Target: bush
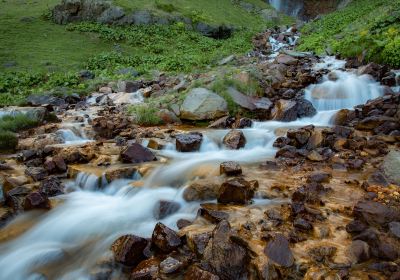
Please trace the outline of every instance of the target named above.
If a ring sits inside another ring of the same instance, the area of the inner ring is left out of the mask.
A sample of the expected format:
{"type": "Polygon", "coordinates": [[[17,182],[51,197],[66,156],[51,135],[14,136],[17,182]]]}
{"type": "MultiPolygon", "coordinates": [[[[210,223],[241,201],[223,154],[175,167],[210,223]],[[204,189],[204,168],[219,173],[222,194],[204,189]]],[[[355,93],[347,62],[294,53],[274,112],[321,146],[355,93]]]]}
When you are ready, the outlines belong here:
{"type": "Polygon", "coordinates": [[[5,116],[0,119],[0,130],[5,131],[17,132],[21,130],[28,129],[34,127],[38,125],[38,121],[27,116],[23,114],[18,114],[14,116],[9,115],[5,116]]]}
{"type": "Polygon", "coordinates": [[[15,150],[16,146],[17,146],[18,142],[17,136],[12,132],[8,131],[5,131],[0,129],[0,151],[11,151],[15,150]]]}
{"type": "Polygon", "coordinates": [[[149,126],[153,126],[162,124],[162,122],[161,118],[157,115],[158,109],[148,104],[140,104],[136,105],[132,105],[128,110],[128,114],[134,115],[136,122],[141,125],[149,126]]]}

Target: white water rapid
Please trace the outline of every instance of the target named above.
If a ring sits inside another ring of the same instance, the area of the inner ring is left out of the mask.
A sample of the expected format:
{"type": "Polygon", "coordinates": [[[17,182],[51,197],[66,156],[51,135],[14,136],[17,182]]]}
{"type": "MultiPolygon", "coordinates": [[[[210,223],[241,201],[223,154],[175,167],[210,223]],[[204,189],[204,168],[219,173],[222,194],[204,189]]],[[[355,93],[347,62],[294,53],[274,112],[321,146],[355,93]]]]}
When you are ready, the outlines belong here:
{"type": "MultiPolygon", "coordinates": [[[[63,201],[53,209],[37,218],[31,228],[13,240],[0,246],[0,279],[24,280],[41,279],[90,279],[91,270],[108,249],[114,240],[124,234],[134,234],[148,238],[158,220],[154,217],[154,210],[159,200],[169,200],[179,203],[180,209],[175,213],[163,219],[163,223],[172,228],[176,228],[176,221],[182,218],[191,220],[195,218],[200,203],[184,201],[182,194],[189,180],[196,179],[196,171],[201,170],[202,166],[217,168],[222,161],[233,160],[244,164],[261,162],[274,156],[276,151],[272,145],[276,137],[275,130],[281,128],[291,128],[313,124],[317,126],[329,126],[332,117],[337,110],[354,106],[383,94],[380,85],[365,76],[358,76],[354,73],[336,70],[344,66],[343,62],[328,58],[316,67],[328,68],[335,71],[325,76],[320,84],[313,85],[306,89],[306,97],[314,104],[318,112],[314,117],[305,118],[287,123],[275,121],[255,122],[252,128],[243,129],[247,142],[246,146],[239,150],[228,150],[221,145],[224,136],[228,130],[203,130],[204,139],[199,152],[181,153],[169,146],[159,154],[166,157],[169,161],[155,169],[143,178],[136,176],[129,180],[118,180],[108,184],[105,180],[94,175],[82,173],[75,180],[67,184],[68,193],[56,198],[63,201]],[[131,184],[138,180],[143,180],[143,187],[133,187],[131,184]]],[[[82,140],[75,134],[71,135],[71,130],[60,130],[66,142],[78,142],[82,140]]],[[[33,213],[27,212],[6,226],[11,227],[23,220],[31,220],[33,213]]],[[[259,204],[269,204],[270,200],[259,200],[259,204]]]]}

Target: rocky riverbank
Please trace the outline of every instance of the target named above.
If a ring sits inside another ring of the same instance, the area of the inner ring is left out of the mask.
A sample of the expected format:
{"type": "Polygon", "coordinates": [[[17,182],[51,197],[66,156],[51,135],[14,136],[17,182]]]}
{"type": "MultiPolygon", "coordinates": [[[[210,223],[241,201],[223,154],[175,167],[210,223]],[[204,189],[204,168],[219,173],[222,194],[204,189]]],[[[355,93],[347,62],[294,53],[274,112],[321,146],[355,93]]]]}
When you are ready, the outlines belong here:
{"type": "Polygon", "coordinates": [[[295,27],[268,29],[253,39],[254,50],[244,57],[230,57],[221,62],[219,68],[208,73],[179,76],[160,75],[153,80],[119,81],[103,85],[88,98],[76,96],[29,98],[32,108],[14,108],[2,110],[2,114],[20,112],[40,117],[41,126],[19,133],[18,153],[1,156],[0,169],[2,191],[0,276],[6,279],[26,279],[31,276],[40,279],[64,278],[117,279],[400,279],[400,181],[399,177],[400,103],[397,73],[387,67],[375,64],[357,66],[329,57],[321,57],[293,50],[299,35],[295,27]],[[129,109],[150,99],[166,96],[172,100],[159,99],[155,115],[162,120],[162,125],[146,127],[138,123],[138,114],[128,114],[129,109]],[[228,83],[223,95],[211,85],[234,67],[234,79],[246,85],[257,83],[257,94],[249,95],[235,83],[228,83]],[[57,118],[50,119],[43,117],[50,112],[57,118]],[[238,110],[230,114],[233,105],[238,110]]]}

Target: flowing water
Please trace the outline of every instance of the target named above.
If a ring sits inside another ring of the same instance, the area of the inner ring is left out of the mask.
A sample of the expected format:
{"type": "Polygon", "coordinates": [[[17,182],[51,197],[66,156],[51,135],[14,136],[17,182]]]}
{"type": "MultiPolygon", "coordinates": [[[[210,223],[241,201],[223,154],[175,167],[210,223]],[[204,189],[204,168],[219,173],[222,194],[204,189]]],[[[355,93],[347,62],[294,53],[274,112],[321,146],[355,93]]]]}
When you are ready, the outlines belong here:
{"type": "Polygon", "coordinates": [[[269,0],[269,4],[277,10],[288,15],[296,17],[298,16],[303,7],[303,1],[297,0],[269,0]]]}
{"type": "MultiPolygon", "coordinates": [[[[337,70],[344,66],[343,61],[339,61],[327,58],[314,67],[318,69],[327,69],[335,71],[324,77],[321,83],[306,88],[306,97],[314,104],[318,112],[314,117],[305,118],[287,123],[275,121],[255,122],[252,128],[242,129],[248,142],[244,148],[239,150],[227,150],[222,144],[222,139],[229,130],[203,130],[204,140],[198,152],[186,153],[177,152],[171,145],[158,154],[168,158],[168,162],[156,168],[143,178],[137,175],[129,180],[118,180],[108,184],[104,179],[92,174],[80,173],[75,180],[67,184],[68,193],[57,198],[57,207],[33,220],[33,226],[23,234],[0,246],[0,279],[24,280],[29,279],[41,279],[42,272],[50,278],[63,279],[89,279],[89,271],[107,251],[113,241],[121,235],[130,233],[149,238],[157,221],[154,215],[154,209],[160,200],[176,201],[181,206],[178,212],[163,219],[163,223],[172,228],[176,228],[176,221],[182,218],[191,220],[195,218],[200,203],[186,202],[183,198],[183,192],[188,182],[199,176],[199,170],[205,167],[204,173],[217,168],[221,162],[229,160],[238,161],[244,165],[258,163],[274,156],[276,151],[272,145],[276,137],[276,129],[299,127],[311,124],[318,126],[329,126],[333,116],[339,109],[351,107],[383,94],[381,87],[367,76],[358,76],[354,73],[337,70]],[[134,181],[142,181],[143,187],[132,187],[134,181]]],[[[81,123],[68,128],[67,123],[60,131],[66,143],[78,143],[89,140],[80,132],[81,123]]],[[[7,227],[13,227],[22,220],[30,219],[32,214],[28,212],[22,215],[7,227]]],[[[270,200],[259,200],[258,203],[269,204],[270,200]]]]}

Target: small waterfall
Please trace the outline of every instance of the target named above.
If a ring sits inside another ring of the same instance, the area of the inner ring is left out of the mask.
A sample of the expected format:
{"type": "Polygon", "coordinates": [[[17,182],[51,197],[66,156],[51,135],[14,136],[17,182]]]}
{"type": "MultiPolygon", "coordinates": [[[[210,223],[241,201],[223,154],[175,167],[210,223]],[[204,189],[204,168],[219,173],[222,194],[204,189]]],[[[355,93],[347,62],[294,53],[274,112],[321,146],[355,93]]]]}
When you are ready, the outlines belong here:
{"type": "Polygon", "coordinates": [[[269,0],[269,4],[273,7],[280,12],[284,13],[291,16],[296,17],[298,16],[303,8],[303,2],[300,0],[269,0]]]}
{"type": "Polygon", "coordinates": [[[312,85],[305,90],[305,98],[312,102],[317,111],[337,110],[346,108],[347,109],[351,109],[357,105],[366,103],[368,100],[376,98],[383,95],[383,88],[376,82],[366,75],[359,76],[353,73],[336,70],[323,77],[323,83],[312,85]]]}

